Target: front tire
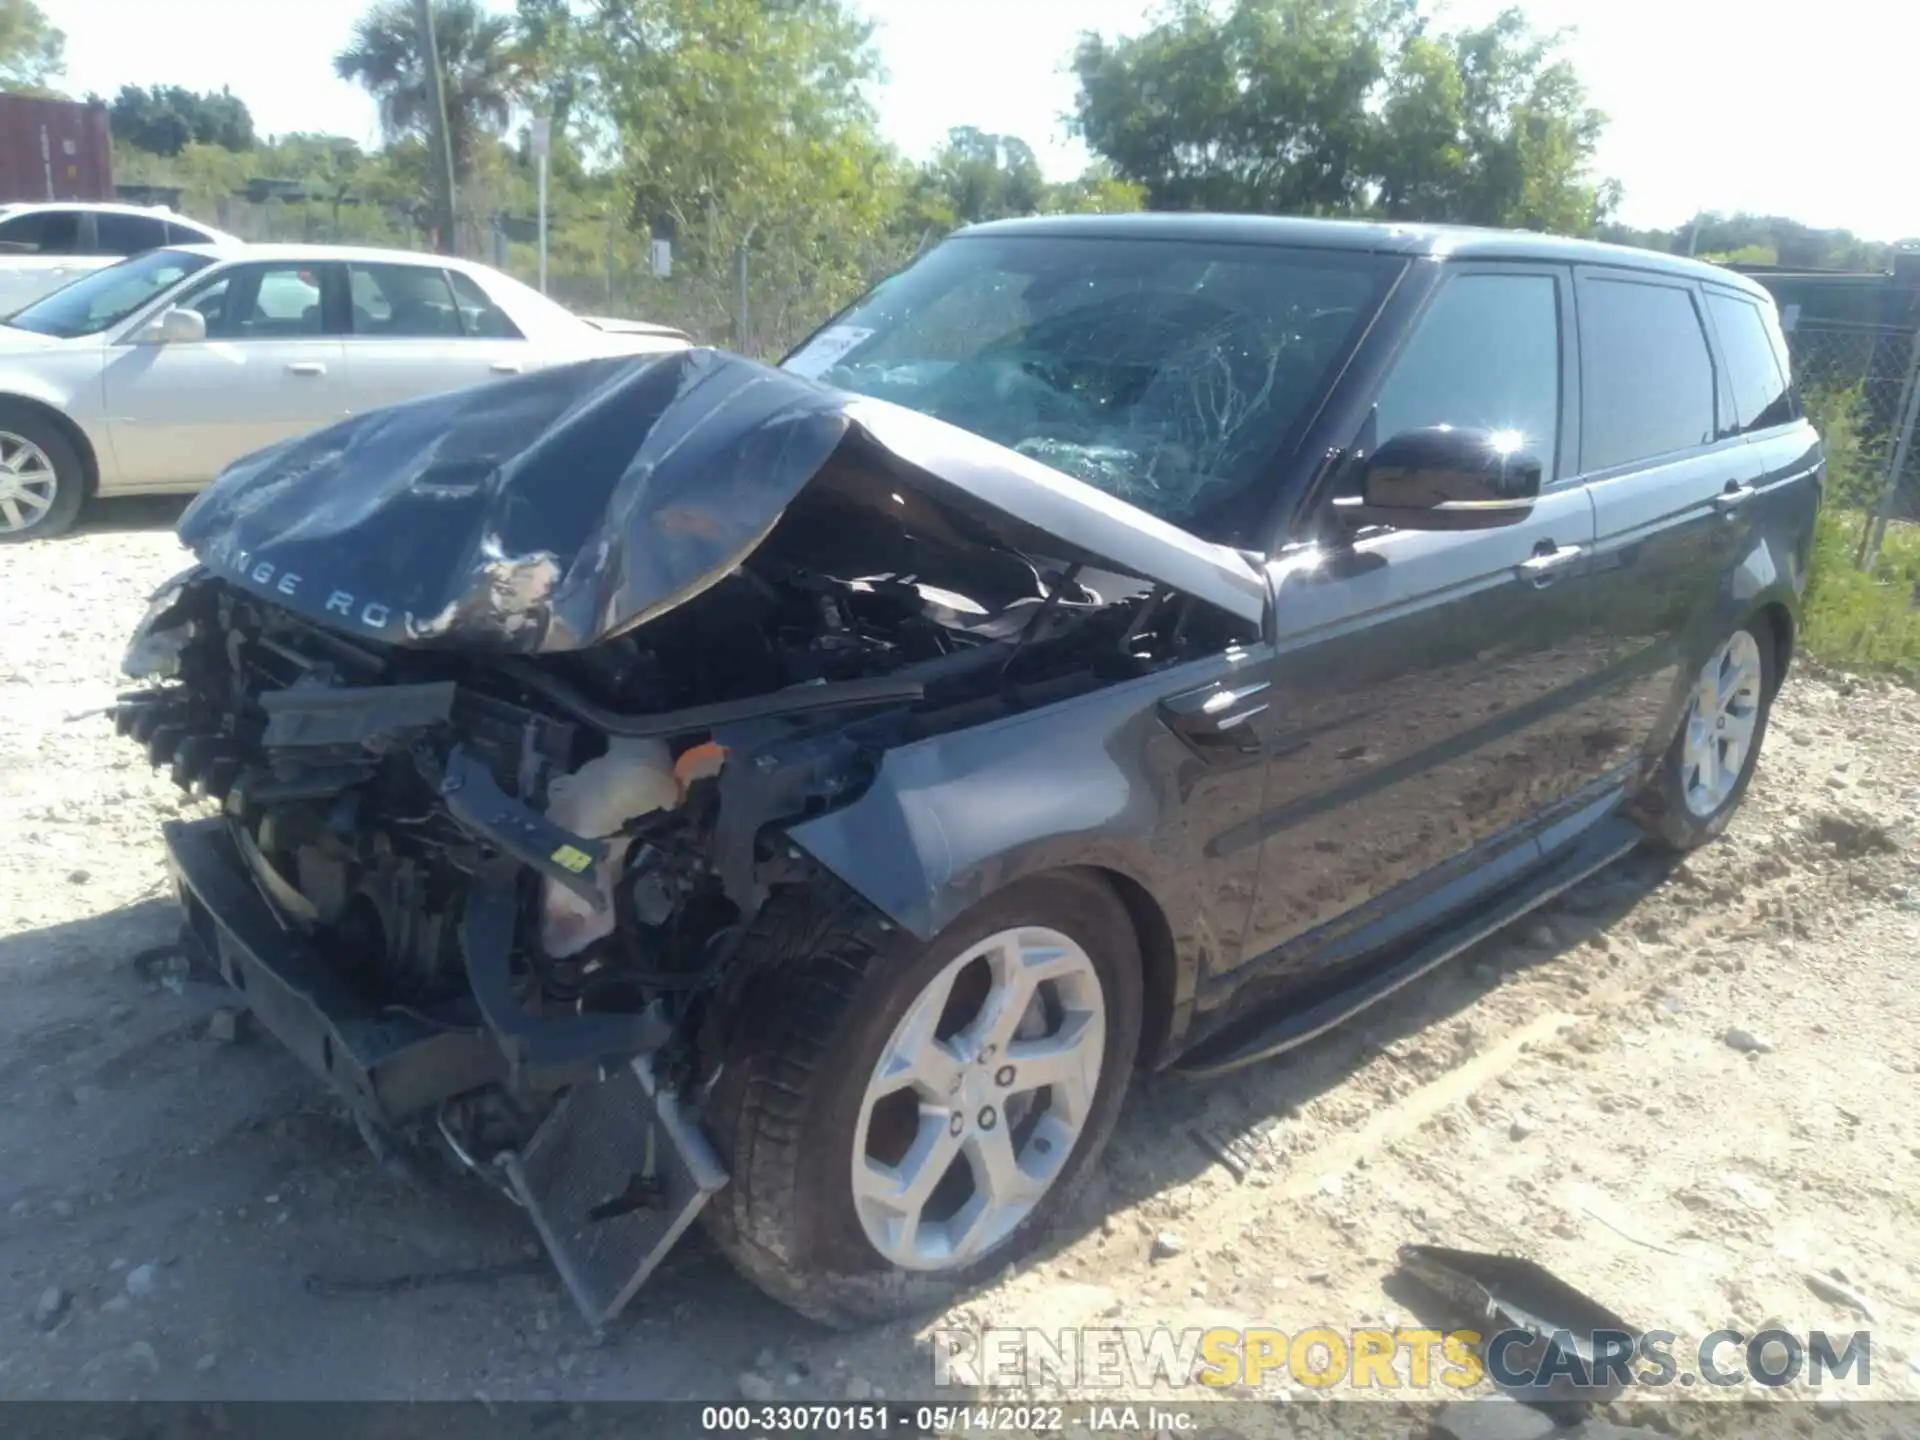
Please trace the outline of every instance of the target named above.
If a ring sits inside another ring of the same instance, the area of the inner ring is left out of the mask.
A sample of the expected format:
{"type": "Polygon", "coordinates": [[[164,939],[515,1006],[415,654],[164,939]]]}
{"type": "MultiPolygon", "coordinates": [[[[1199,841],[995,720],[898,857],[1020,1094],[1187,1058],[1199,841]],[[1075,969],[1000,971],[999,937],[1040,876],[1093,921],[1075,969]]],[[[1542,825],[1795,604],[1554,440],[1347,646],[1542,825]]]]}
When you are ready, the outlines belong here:
{"type": "Polygon", "coordinates": [[[69,438],[41,416],[12,404],[0,404],[0,543],[15,543],[55,536],[68,530],[79,516],[86,500],[86,471],[69,438]]]}
{"type": "Polygon", "coordinates": [[[740,1270],[774,1298],[823,1323],[849,1327],[935,1308],[1035,1249],[1084,1186],[1115,1122],[1138,1046],[1142,988],[1138,944],[1123,904],[1097,876],[1074,871],[1023,880],[988,898],[926,945],[878,923],[856,898],[828,883],[774,898],[749,945],[768,968],[737,1005],[738,1025],[705,1116],[732,1177],[703,1212],[711,1234],[740,1270]]]}
{"type": "Polygon", "coordinates": [[[1717,647],[1697,675],[1678,731],[1640,803],[1641,820],[1655,845],[1678,853],[1695,849],[1722,833],[1743,799],[1756,767],[1778,681],[1777,658],[1763,627],[1754,621],[1734,631],[1717,647]]]}

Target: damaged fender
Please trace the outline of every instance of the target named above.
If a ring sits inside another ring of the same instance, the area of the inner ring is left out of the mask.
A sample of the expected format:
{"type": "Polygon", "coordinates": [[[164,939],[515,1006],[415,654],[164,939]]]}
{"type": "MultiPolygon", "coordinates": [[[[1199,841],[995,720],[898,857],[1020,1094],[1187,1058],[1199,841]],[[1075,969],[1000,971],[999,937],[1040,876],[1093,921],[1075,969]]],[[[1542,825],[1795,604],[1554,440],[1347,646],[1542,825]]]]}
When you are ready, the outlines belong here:
{"type": "MultiPolygon", "coordinates": [[[[921,940],[928,940],[989,894],[1025,876],[1068,867],[1103,869],[1157,898],[1171,947],[1169,974],[1147,977],[1167,1003],[1167,1030],[1143,1044],[1143,1056],[1185,1033],[1200,980],[1237,964],[1258,847],[1228,848],[1223,836],[1196,825],[1168,825],[1170,816],[1195,813],[1190,792],[1203,783],[1247,788],[1258,798],[1260,772],[1221,772],[1200,762],[1162,721],[1161,702],[1171,688],[1197,690],[1233,679],[1251,657],[1236,650],[1030,712],[891,749],[881,758],[872,784],[854,802],[788,828],[788,837],[890,919],[921,940]]],[[[1153,936],[1142,933],[1142,950],[1151,953],[1153,936]]]]}

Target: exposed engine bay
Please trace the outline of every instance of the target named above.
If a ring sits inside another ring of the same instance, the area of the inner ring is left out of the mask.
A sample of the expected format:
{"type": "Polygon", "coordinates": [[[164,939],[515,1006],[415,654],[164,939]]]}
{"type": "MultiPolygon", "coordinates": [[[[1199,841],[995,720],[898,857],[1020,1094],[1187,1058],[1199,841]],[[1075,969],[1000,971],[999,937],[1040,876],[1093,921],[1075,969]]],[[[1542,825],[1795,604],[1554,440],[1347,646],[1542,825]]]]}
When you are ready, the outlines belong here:
{"type": "MultiPolygon", "coordinates": [[[[1152,577],[1102,567],[1069,542],[1053,557],[1014,546],[939,497],[909,489],[852,446],[830,455],[742,560],[580,644],[545,648],[498,644],[511,625],[386,638],[329,602],[316,613],[284,603],[301,574],[249,539],[236,557],[230,525],[196,545],[205,562],[158,593],[129,650],[125,668],[148,687],[123,697],[116,723],[183,787],[219,805],[218,842],[256,894],[247,901],[303,949],[307,971],[270,977],[324,1016],[287,1022],[318,1037],[319,1061],[366,1121],[385,1126],[431,1116],[458,1156],[485,1174],[501,1156],[516,1164],[567,1089],[644,1056],[647,1083],[670,1095],[697,1094],[721,1062],[729,1011],[749,1001],[754,966],[774,962],[743,944],[776,887],[819,883],[817,871],[782,829],[854,799],[889,749],[1110,686],[1247,637],[1246,621],[1152,577]]],[[[187,840],[169,833],[188,909],[220,950],[231,924],[183,859],[187,840]]],[[[233,473],[207,497],[249,513],[233,473]]],[[[181,525],[192,542],[203,500],[181,525]]]]}
{"type": "Polygon", "coordinates": [[[1031,570],[1029,593],[974,597],[890,576],[849,581],[802,571],[769,578],[753,565],[639,632],[566,657],[481,659],[380,645],[334,634],[199,570],[176,589],[140,643],[166,655],[166,683],[122,701],[119,724],[185,787],[220,803],[258,882],[278,911],[324,940],[342,970],[386,1001],[452,1024],[469,1021],[457,931],[466,886],[505,855],[539,878],[516,949],[522,1000],[537,1010],[623,1011],[679,997],[705,981],[716,950],[769,884],[763,830],[854,794],[866,763],[890,745],[1135,674],[1199,640],[1192,605],[1149,591],[1111,604],[1066,573],[1043,595],[1031,570]],[[537,837],[501,819],[524,811],[547,822],[537,837]],[[794,766],[792,780],[770,786],[768,756],[794,766]],[[734,785],[728,767],[751,760],[757,782],[734,785]],[[465,797],[485,788],[499,812],[478,810],[465,797]],[[732,815],[728,800],[760,808],[732,815]]]}

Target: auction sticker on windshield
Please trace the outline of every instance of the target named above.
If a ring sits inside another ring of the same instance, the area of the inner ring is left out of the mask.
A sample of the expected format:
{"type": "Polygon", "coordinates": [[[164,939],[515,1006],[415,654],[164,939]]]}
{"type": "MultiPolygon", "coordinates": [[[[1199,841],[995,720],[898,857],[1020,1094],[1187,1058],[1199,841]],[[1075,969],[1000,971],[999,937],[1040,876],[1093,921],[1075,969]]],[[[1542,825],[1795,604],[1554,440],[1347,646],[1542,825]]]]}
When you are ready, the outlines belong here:
{"type": "Polygon", "coordinates": [[[875,333],[873,329],[854,326],[830,326],[816,334],[803,348],[783,363],[783,370],[814,380],[827,371],[844,356],[875,333]]]}

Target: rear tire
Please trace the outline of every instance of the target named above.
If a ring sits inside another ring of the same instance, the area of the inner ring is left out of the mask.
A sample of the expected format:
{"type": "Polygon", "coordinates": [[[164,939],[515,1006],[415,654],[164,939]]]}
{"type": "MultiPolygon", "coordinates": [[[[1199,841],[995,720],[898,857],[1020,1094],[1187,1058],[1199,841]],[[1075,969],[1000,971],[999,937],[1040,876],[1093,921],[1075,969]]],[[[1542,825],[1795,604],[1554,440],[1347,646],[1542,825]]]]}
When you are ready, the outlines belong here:
{"type": "Polygon", "coordinates": [[[1764,624],[1751,620],[1718,644],[1696,677],[1676,735],[1635,808],[1655,847],[1681,853],[1700,847],[1723,832],[1741,803],[1756,768],[1778,680],[1778,659],[1764,624]],[[1728,739],[1730,731],[1744,737],[1736,744],[1728,739]]]}
{"type": "Polygon", "coordinates": [[[702,1212],[709,1231],[738,1268],[770,1295],[811,1318],[845,1328],[937,1307],[1033,1250],[1085,1186],[1116,1119],[1137,1050],[1142,1002],[1140,951],[1126,910],[1107,885],[1086,872],[1064,872],[1017,882],[985,900],[926,945],[878,921],[858,898],[828,882],[774,897],[748,941],[760,977],[734,1007],[738,1026],[705,1116],[731,1179],[702,1212]],[[1071,1077],[1015,1095],[1039,1074],[1043,1046],[1074,1049],[1071,1077]],[[901,1190],[926,1196],[909,1223],[886,1218],[899,1197],[874,1198],[898,1176],[901,1190]],[[990,1043],[1002,1015],[1010,1037],[1004,1049],[990,1043]],[[926,1065],[903,1066],[908,1052],[927,1054],[926,1065]],[[1017,982],[997,989],[1003,963],[1017,982]],[[984,996],[975,1015],[966,1009],[975,989],[984,996]]]}
{"type": "Polygon", "coordinates": [[[56,536],[70,529],[80,515],[87,498],[87,470],[69,438],[41,415],[15,405],[0,404],[0,543],[17,543],[56,536]]]}

